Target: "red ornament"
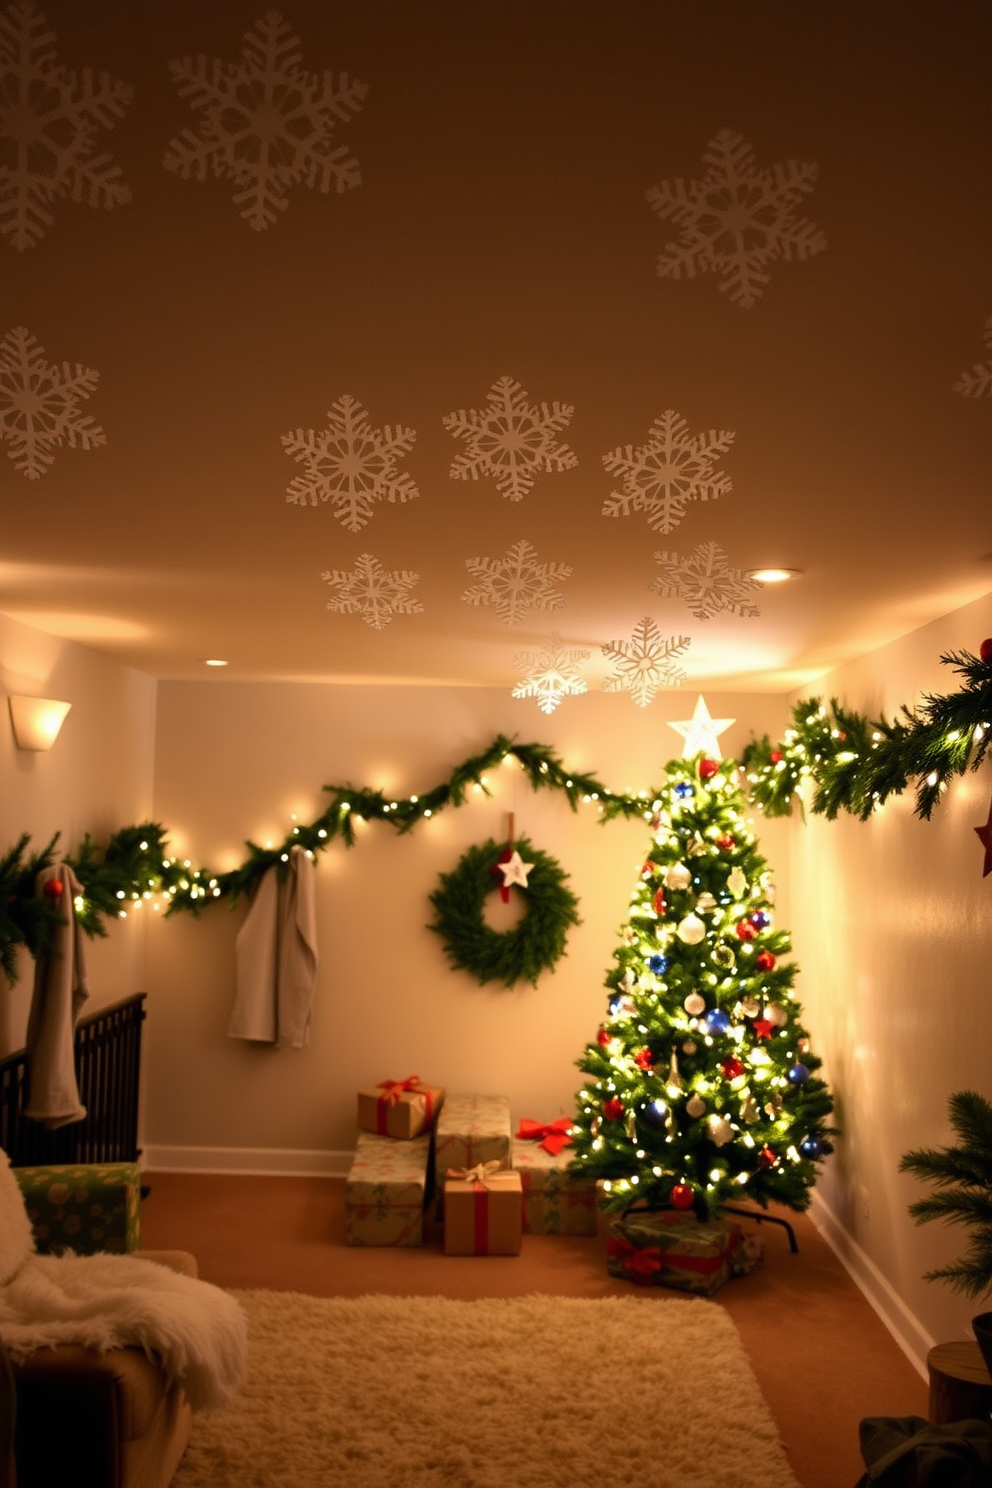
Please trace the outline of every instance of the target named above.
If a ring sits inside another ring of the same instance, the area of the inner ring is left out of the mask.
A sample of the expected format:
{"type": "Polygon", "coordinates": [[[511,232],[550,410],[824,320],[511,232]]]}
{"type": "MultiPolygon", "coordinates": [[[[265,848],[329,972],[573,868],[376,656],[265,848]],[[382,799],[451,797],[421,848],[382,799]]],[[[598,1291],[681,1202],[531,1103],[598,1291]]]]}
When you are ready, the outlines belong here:
{"type": "Polygon", "coordinates": [[[679,1210],[686,1210],[693,1206],[694,1194],[692,1188],[685,1184],[675,1184],[670,1192],[669,1198],[672,1206],[679,1210]]]}
{"type": "Polygon", "coordinates": [[[64,887],[63,883],[59,879],[53,878],[45,881],[43,885],[43,895],[53,900],[61,898],[64,887]]]}
{"type": "Polygon", "coordinates": [[[982,641],[980,648],[980,656],[981,660],[986,661],[992,660],[992,638],[988,638],[982,641]]]}
{"type": "MultiPolygon", "coordinates": [[[[509,844],[501,853],[495,864],[490,867],[489,871],[494,875],[498,875],[502,873],[501,865],[510,862],[514,849],[509,844]]],[[[504,879],[499,888],[500,896],[503,903],[508,904],[510,900],[510,888],[504,879]]]]}
{"type": "Polygon", "coordinates": [[[773,1150],[766,1145],[762,1150],[759,1156],[759,1163],[762,1168],[767,1169],[774,1167],[778,1160],[777,1156],[773,1150]]]}
{"type": "Polygon", "coordinates": [[[649,879],[654,875],[655,869],[655,865],[649,860],[642,865],[641,874],[642,879],[649,879]]]}
{"type": "Polygon", "coordinates": [[[642,1070],[647,1071],[653,1069],[654,1063],[654,1059],[649,1049],[645,1048],[637,1053],[634,1057],[635,1064],[642,1070]]]}
{"type": "Polygon", "coordinates": [[[734,837],[729,834],[724,834],[716,839],[716,844],[722,851],[729,851],[736,845],[734,837]]]}
{"type": "Polygon", "coordinates": [[[709,758],[704,758],[700,760],[699,769],[700,779],[707,780],[712,778],[719,772],[719,763],[709,758]]]}
{"type": "Polygon", "coordinates": [[[992,804],[990,804],[989,817],[985,826],[974,827],[974,831],[985,848],[983,877],[988,876],[992,869],[992,804]]]}
{"type": "Polygon", "coordinates": [[[745,1067],[740,1059],[735,1056],[729,1056],[721,1062],[721,1068],[725,1076],[728,1080],[732,1080],[742,1075],[745,1071],[745,1067]]]}
{"type": "Polygon", "coordinates": [[[769,1038],[773,1035],[774,1029],[774,1025],[765,1018],[760,1018],[755,1020],[753,1027],[756,1038],[760,1040],[769,1038]]]}
{"type": "Polygon", "coordinates": [[[754,939],[758,932],[756,927],[748,920],[743,920],[736,925],[736,934],[741,941],[749,942],[754,939]]]}
{"type": "Polygon", "coordinates": [[[780,763],[784,756],[781,751],[776,749],[770,752],[770,761],[774,764],[780,763]]]}
{"type": "Polygon", "coordinates": [[[611,1042],[611,1035],[608,1030],[601,1027],[597,1034],[597,1042],[599,1046],[604,1048],[611,1042]]]}
{"type": "Polygon", "coordinates": [[[772,953],[766,950],[761,950],[756,957],[756,966],[762,971],[770,971],[776,966],[776,958],[772,953]]]}
{"type": "Polygon", "coordinates": [[[603,1106],[603,1113],[607,1120],[618,1120],[623,1114],[624,1109],[622,1101],[615,1097],[612,1097],[605,1102],[603,1106]]]}
{"type": "Polygon", "coordinates": [[[662,889],[658,889],[655,894],[653,903],[656,914],[661,915],[665,912],[666,903],[662,889]]]}

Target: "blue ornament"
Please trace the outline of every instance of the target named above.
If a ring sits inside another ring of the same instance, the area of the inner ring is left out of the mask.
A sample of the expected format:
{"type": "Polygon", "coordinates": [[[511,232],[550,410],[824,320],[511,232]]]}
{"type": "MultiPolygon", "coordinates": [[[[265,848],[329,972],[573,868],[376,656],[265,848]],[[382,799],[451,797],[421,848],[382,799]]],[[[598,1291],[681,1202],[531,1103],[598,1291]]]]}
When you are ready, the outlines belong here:
{"type": "Polygon", "coordinates": [[[675,786],[674,791],[675,795],[684,800],[693,798],[694,794],[693,786],[687,782],[681,782],[675,786]]]}
{"type": "Polygon", "coordinates": [[[618,994],[610,997],[608,1003],[608,1009],[611,1015],[616,1016],[621,1009],[622,1005],[622,997],[618,994]]]}
{"type": "Polygon", "coordinates": [[[793,1085],[802,1085],[807,1081],[810,1075],[810,1071],[806,1065],[800,1063],[791,1066],[787,1072],[787,1077],[793,1085]]]}
{"type": "Polygon", "coordinates": [[[760,928],[766,928],[770,922],[770,916],[765,910],[755,910],[750,916],[751,923],[760,928]]]}
{"type": "Polygon", "coordinates": [[[724,1009],[716,1008],[708,1012],[705,1019],[707,1030],[710,1034],[721,1033],[726,1031],[730,1024],[730,1017],[724,1009]]]}
{"type": "Polygon", "coordinates": [[[662,974],[668,969],[669,963],[669,959],[665,956],[661,954],[652,954],[648,960],[648,965],[651,971],[657,974],[662,974]]]}
{"type": "Polygon", "coordinates": [[[800,1145],[800,1149],[803,1155],[809,1159],[814,1160],[820,1157],[822,1153],[822,1144],[815,1136],[809,1136],[802,1141],[800,1145]]]}
{"type": "Polygon", "coordinates": [[[669,1108],[663,1100],[655,1099],[645,1103],[639,1107],[639,1114],[645,1123],[652,1126],[662,1126],[667,1122],[669,1115],[669,1108]]]}

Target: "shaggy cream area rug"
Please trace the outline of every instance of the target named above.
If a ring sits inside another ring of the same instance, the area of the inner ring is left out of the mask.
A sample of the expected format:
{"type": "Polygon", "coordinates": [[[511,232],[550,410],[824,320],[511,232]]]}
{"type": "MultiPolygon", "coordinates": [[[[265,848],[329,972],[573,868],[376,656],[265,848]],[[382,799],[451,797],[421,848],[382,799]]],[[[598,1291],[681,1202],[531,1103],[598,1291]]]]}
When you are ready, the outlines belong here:
{"type": "Polygon", "coordinates": [[[698,1488],[798,1488],[734,1325],[718,1304],[697,1298],[617,1297],[593,1300],[542,1296],[456,1301],[433,1297],[329,1299],[266,1291],[240,1291],[249,1319],[249,1377],[234,1406],[194,1416],[192,1441],[172,1488],[469,1488],[698,1488]]]}

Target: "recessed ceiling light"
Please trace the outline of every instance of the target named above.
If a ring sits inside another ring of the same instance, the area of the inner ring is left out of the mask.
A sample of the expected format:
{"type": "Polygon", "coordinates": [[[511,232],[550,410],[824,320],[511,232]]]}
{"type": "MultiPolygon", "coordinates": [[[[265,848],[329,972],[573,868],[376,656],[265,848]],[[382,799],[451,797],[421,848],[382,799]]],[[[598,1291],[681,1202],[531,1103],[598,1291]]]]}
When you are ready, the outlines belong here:
{"type": "Polygon", "coordinates": [[[801,575],[802,571],[797,569],[787,568],[770,567],[748,570],[748,576],[761,583],[781,583],[801,575]]]}
{"type": "Polygon", "coordinates": [[[209,667],[224,667],[229,664],[226,660],[220,659],[206,659],[203,664],[209,667]]]}

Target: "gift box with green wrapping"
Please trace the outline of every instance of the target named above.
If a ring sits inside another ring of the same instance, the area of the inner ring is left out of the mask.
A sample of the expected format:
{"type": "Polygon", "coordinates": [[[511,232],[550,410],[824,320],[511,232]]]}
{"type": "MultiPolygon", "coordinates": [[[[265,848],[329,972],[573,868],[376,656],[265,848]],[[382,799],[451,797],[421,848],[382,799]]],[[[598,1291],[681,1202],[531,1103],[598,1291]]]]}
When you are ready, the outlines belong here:
{"type": "Polygon", "coordinates": [[[701,1222],[692,1214],[664,1211],[629,1210],[622,1218],[613,1219],[608,1225],[607,1246],[607,1268],[610,1274],[642,1284],[665,1286],[703,1295],[712,1295],[732,1277],[745,1274],[755,1263],[756,1249],[746,1247],[741,1226],[722,1218],[701,1222]]]}
{"type": "Polygon", "coordinates": [[[593,1235],[597,1229],[597,1199],[595,1181],[569,1171],[571,1156],[568,1140],[561,1144],[555,1139],[557,1123],[541,1128],[536,1122],[522,1121],[511,1146],[512,1168],[520,1174],[523,1198],[523,1228],[528,1233],[548,1234],[593,1235]]]}
{"type": "Polygon", "coordinates": [[[13,1170],[22,1191],[39,1252],[70,1250],[82,1254],[101,1252],[126,1253],[140,1248],[140,1175],[138,1165],[132,1162],[25,1166],[13,1170]]]}
{"type": "Polygon", "coordinates": [[[423,1242],[423,1220],[430,1160],[431,1133],[405,1140],[360,1132],[355,1154],[346,1182],[346,1240],[349,1245],[368,1246],[420,1246],[423,1242]]]}
{"type": "Polygon", "coordinates": [[[442,1214],[445,1174],[450,1169],[469,1169],[479,1163],[496,1161],[501,1169],[509,1169],[511,1156],[511,1123],[508,1097],[500,1095],[456,1095],[447,1095],[435,1125],[435,1153],[434,1157],[435,1195],[438,1215],[442,1214]]]}

